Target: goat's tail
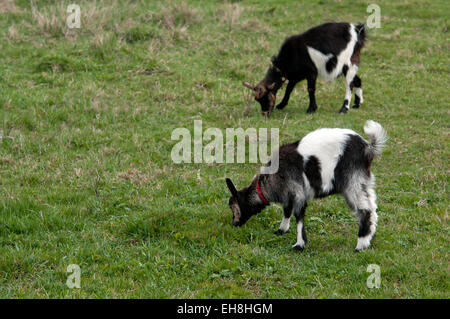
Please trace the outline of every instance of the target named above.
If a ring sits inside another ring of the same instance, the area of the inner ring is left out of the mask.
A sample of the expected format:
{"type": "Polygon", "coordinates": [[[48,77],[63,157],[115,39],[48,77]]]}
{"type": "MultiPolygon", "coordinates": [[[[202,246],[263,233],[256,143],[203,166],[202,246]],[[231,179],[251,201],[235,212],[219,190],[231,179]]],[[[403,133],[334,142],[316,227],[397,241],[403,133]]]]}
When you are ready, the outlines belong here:
{"type": "Polygon", "coordinates": [[[356,44],[359,49],[361,49],[364,45],[367,33],[366,30],[365,25],[361,23],[360,23],[354,27],[357,34],[357,44],[356,44]]]}
{"type": "Polygon", "coordinates": [[[375,157],[381,154],[387,140],[387,136],[386,132],[382,126],[378,123],[372,120],[367,120],[364,126],[364,131],[366,135],[370,138],[370,142],[367,151],[371,157],[375,157]]]}

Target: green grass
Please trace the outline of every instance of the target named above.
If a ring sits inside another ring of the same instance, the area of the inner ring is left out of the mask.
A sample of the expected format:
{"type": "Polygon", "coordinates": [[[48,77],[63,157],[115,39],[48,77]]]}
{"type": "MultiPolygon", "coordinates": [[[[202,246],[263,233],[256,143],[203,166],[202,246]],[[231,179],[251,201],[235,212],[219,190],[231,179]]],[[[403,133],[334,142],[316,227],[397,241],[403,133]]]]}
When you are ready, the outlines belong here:
{"type": "Polygon", "coordinates": [[[365,21],[367,5],[374,1],[347,2],[343,1],[197,1],[164,3],[156,1],[76,1],[82,9],[81,30],[68,30],[65,26],[67,1],[34,0],[34,15],[28,0],[7,0],[0,4],[0,234],[0,298],[228,298],[449,298],[449,289],[449,100],[448,1],[377,1],[382,13],[381,28],[371,30],[359,70],[363,83],[365,102],[361,109],[337,116],[345,91],[343,78],[331,84],[317,83],[318,112],[310,116],[305,113],[308,102],[305,82],[298,85],[288,106],[265,121],[254,101],[249,112],[245,112],[243,80],[258,82],[285,37],[326,21],[365,21]],[[303,254],[291,250],[297,231],[278,238],[273,234],[281,219],[281,207],[273,205],[239,229],[232,226],[225,177],[230,176],[239,187],[247,185],[258,169],[258,164],[173,164],[170,157],[172,129],[183,126],[192,131],[194,120],[201,119],[204,127],[263,127],[280,129],[280,143],[295,141],[318,127],[346,127],[361,132],[367,118],[380,122],[390,135],[387,149],[372,167],[377,179],[379,226],[371,249],[355,254],[357,223],[341,196],[312,201],[305,216],[309,242],[303,254]],[[66,288],[66,267],[73,262],[81,267],[81,289],[66,288]],[[381,288],[369,289],[366,285],[368,264],[381,266],[381,288]]]}

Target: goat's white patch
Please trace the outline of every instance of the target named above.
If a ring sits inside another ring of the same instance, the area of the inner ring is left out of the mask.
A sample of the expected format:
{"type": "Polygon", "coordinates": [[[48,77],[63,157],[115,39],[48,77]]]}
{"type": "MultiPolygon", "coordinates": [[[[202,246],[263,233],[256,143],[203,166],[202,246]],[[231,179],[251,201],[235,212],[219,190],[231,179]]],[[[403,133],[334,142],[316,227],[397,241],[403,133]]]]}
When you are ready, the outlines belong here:
{"type": "Polygon", "coordinates": [[[375,185],[375,176],[371,173],[369,181],[369,186],[368,184],[367,190],[369,201],[371,206],[371,210],[372,212],[376,212],[377,208],[376,200],[377,198],[375,190],[374,191],[375,185]]]}
{"type": "Polygon", "coordinates": [[[326,55],[319,51],[307,45],[307,49],[311,59],[316,67],[318,73],[324,80],[328,81],[332,81],[337,77],[333,77],[333,74],[329,74],[326,70],[326,64],[328,60],[334,55],[330,53],[326,55]]]}
{"type": "Polygon", "coordinates": [[[314,156],[320,161],[320,170],[322,182],[322,191],[327,192],[333,189],[334,170],[340,157],[344,150],[344,146],[348,135],[357,135],[357,133],[349,129],[331,128],[323,128],[314,131],[308,134],[301,140],[297,149],[298,153],[303,156],[305,165],[306,164],[310,156],[314,156]]]}
{"type": "Polygon", "coordinates": [[[350,58],[353,54],[354,48],[356,44],[357,40],[357,34],[355,30],[355,26],[352,24],[350,24],[349,32],[350,34],[350,40],[347,44],[346,48],[340,52],[337,56],[337,62],[335,67],[329,74],[326,69],[326,64],[331,57],[334,55],[330,53],[326,55],[320,51],[307,45],[307,49],[311,59],[315,65],[319,75],[326,81],[332,81],[336,79],[341,73],[342,69],[345,64],[352,66],[350,58]]]}
{"type": "Polygon", "coordinates": [[[358,216],[358,211],[361,210],[372,211],[372,204],[371,204],[368,192],[364,191],[364,185],[369,188],[370,181],[368,181],[367,176],[362,172],[358,172],[349,177],[348,180],[346,189],[344,193],[348,203],[355,211],[355,216],[359,217],[358,216]]]}
{"type": "Polygon", "coordinates": [[[371,213],[370,220],[371,224],[370,229],[371,235],[374,236],[376,231],[377,222],[378,220],[378,216],[376,212],[374,211],[372,212],[371,213]]]}
{"type": "Polygon", "coordinates": [[[367,249],[370,245],[371,240],[373,236],[374,235],[370,234],[368,235],[363,237],[359,237],[357,243],[356,250],[362,250],[367,249]]]}
{"type": "Polygon", "coordinates": [[[363,93],[362,95],[363,91],[362,88],[355,88],[355,95],[359,97],[360,101],[360,104],[364,103],[363,102],[363,93]]]}
{"type": "Polygon", "coordinates": [[[370,222],[369,232],[366,236],[362,237],[358,237],[357,245],[355,249],[360,250],[368,248],[370,245],[370,243],[375,234],[376,230],[377,223],[378,217],[376,212],[372,211],[369,218],[370,222]]]}
{"type": "Polygon", "coordinates": [[[314,190],[310,185],[309,181],[305,173],[303,173],[304,187],[304,191],[306,199],[308,200],[312,198],[314,198],[315,194],[314,190]]]}
{"type": "Polygon", "coordinates": [[[347,100],[348,104],[347,102],[346,108],[348,109],[351,103],[352,94],[351,83],[353,80],[357,72],[358,68],[356,65],[350,65],[349,69],[347,70],[346,79],[346,89],[345,100],[347,100]]]}
{"type": "Polygon", "coordinates": [[[283,218],[280,225],[279,229],[283,231],[283,232],[287,232],[289,230],[290,226],[290,218],[283,217],[283,218]]]}
{"type": "Polygon", "coordinates": [[[302,248],[306,247],[305,246],[305,243],[302,236],[303,224],[302,220],[297,223],[297,241],[295,245],[292,247],[299,246],[302,248]]]}

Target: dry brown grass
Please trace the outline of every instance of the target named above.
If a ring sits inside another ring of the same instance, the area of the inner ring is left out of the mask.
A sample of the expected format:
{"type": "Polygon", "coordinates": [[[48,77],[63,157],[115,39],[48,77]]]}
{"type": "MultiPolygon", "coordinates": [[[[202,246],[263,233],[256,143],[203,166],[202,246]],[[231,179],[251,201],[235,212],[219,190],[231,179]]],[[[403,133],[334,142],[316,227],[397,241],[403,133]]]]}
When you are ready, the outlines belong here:
{"type": "Polygon", "coordinates": [[[8,38],[12,40],[16,40],[19,39],[19,33],[15,24],[12,24],[8,29],[8,38]]]}
{"type": "Polygon", "coordinates": [[[187,4],[184,0],[181,4],[171,4],[166,7],[163,7],[160,12],[156,13],[155,12],[151,13],[152,20],[158,22],[164,27],[171,30],[181,26],[188,26],[201,21],[202,19],[197,9],[189,6],[187,4]]]}
{"type": "MultiPolygon", "coordinates": [[[[162,8],[157,12],[148,12],[146,20],[161,26],[165,30],[162,41],[166,44],[172,42],[172,40],[182,40],[188,38],[187,29],[192,25],[202,21],[202,17],[199,13],[198,9],[187,4],[185,0],[181,3],[167,3],[167,6],[162,8]]],[[[149,46],[149,51],[153,51],[161,46],[161,41],[153,39],[149,46]]]]}
{"type": "Polygon", "coordinates": [[[47,36],[56,35],[59,33],[63,33],[62,31],[64,27],[64,19],[61,18],[64,17],[65,7],[63,7],[62,3],[50,7],[46,10],[39,11],[39,10],[32,1],[30,3],[32,11],[32,16],[38,27],[43,34],[47,36]]]}
{"type": "MultiPolygon", "coordinates": [[[[167,2],[158,9],[138,11],[138,3],[120,3],[116,0],[101,0],[93,1],[81,0],[76,3],[80,6],[81,19],[81,28],[70,29],[66,24],[68,15],[67,10],[67,2],[57,1],[47,5],[42,5],[38,2],[30,0],[32,22],[23,22],[11,26],[8,32],[4,34],[5,41],[18,41],[22,34],[37,33],[47,38],[58,38],[63,37],[69,40],[75,40],[82,36],[91,37],[92,48],[100,51],[110,43],[115,33],[119,45],[126,43],[128,37],[137,38],[136,42],[141,40],[141,27],[142,29],[142,39],[149,40],[149,52],[157,51],[163,46],[171,45],[174,41],[188,39],[188,27],[203,20],[199,10],[186,2],[167,2]],[[157,26],[159,35],[149,37],[150,31],[146,29],[145,24],[157,26]],[[125,15],[123,10],[127,11],[125,15]]],[[[14,4],[11,0],[2,4],[2,10],[12,10],[14,4]],[[7,7],[5,3],[10,3],[7,7]]]]}
{"type": "Polygon", "coordinates": [[[150,176],[147,174],[140,171],[135,168],[131,168],[128,170],[123,172],[119,172],[117,175],[118,178],[129,181],[132,183],[136,183],[140,185],[146,184],[150,180],[150,176]]]}
{"type": "Polygon", "coordinates": [[[0,3],[0,13],[16,13],[20,12],[19,8],[16,6],[14,0],[1,0],[0,3]]]}
{"type": "Polygon", "coordinates": [[[63,36],[69,39],[77,38],[79,33],[89,33],[95,35],[103,31],[105,27],[113,24],[114,18],[114,13],[117,13],[117,1],[107,3],[104,1],[96,1],[80,3],[81,25],[81,29],[71,29],[67,27],[66,20],[68,16],[67,9],[67,3],[61,2],[57,2],[44,8],[39,8],[31,1],[32,16],[35,23],[32,27],[37,27],[42,34],[47,37],[56,37],[63,36]]]}
{"type": "Polygon", "coordinates": [[[225,3],[217,10],[216,15],[216,16],[221,23],[225,23],[229,25],[230,28],[237,24],[237,23],[241,21],[241,16],[244,10],[244,8],[240,5],[236,3],[225,3]]]}
{"type": "Polygon", "coordinates": [[[261,23],[260,19],[248,17],[244,17],[243,12],[244,14],[245,8],[237,3],[226,3],[219,7],[215,14],[215,18],[219,23],[227,25],[229,29],[235,28],[239,28],[246,31],[252,31],[256,30],[264,32],[270,32],[271,28],[269,25],[261,23]]]}

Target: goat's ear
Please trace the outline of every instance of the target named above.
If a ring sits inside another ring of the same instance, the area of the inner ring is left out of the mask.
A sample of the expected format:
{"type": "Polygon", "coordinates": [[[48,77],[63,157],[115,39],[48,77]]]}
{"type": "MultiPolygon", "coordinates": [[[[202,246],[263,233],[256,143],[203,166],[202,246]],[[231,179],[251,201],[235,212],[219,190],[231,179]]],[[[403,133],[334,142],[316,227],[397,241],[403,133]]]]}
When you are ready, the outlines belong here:
{"type": "Polygon", "coordinates": [[[228,187],[230,191],[233,196],[237,196],[237,190],[234,185],[232,181],[230,180],[232,179],[226,178],[226,182],[228,187]]]}
{"type": "Polygon", "coordinates": [[[254,90],[255,87],[251,84],[248,82],[244,81],[243,84],[244,86],[252,90],[254,90]]]}
{"type": "Polygon", "coordinates": [[[275,83],[272,83],[271,85],[266,88],[269,90],[273,90],[275,86],[275,83]]]}

